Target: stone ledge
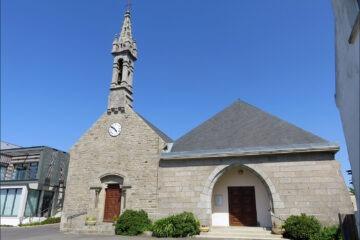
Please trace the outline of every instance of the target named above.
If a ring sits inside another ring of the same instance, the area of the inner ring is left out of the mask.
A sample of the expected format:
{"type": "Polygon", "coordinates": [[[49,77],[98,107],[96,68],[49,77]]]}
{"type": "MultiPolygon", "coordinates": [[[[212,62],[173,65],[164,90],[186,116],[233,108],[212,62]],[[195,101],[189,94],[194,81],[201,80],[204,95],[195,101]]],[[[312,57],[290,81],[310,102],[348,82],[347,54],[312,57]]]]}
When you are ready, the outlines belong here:
{"type": "Polygon", "coordinates": [[[212,158],[224,157],[245,156],[271,155],[281,154],[298,153],[321,152],[331,152],[335,153],[339,150],[339,146],[335,143],[321,143],[317,144],[297,144],[284,146],[264,147],[248,147],[233,149],[206,150],[198,151],[176,152],[162,153],[160,156],[161,159],[166,160],[190,159],[205,158],[203,159],[212,158]]]}

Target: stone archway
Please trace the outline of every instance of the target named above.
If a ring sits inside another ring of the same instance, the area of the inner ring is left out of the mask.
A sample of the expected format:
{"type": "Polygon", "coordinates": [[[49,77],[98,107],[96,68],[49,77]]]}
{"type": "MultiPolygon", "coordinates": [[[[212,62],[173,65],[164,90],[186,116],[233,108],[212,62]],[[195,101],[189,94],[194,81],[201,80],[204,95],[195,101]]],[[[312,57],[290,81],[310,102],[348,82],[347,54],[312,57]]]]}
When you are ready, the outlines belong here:
{"type": "Polygon", "coordinates": [[[278,225],[278,219],[275,218],[275,211],[278,206],[282,204],[282,202],[279,195],[276,191],[276,189],[274,185],[266,173],[261,170],[256,164],[243,164],[233,163],[235,164],[220,165],[215,168],[209,176],[203,188],[202,192],[200,196],[200,202],[199,206],[200,206],[205,210],[207,222],[204,222],[204,224],[212,225],[211,214],[212,216],[212,202],[214,186],[220,178],[226,172],[230,169],[235,168],[242,168],[247,170],[256,176],[263,184],[268,194],[270,203],[270,212],[271,224],[274,228],[274,226],[278,225]]]}
{"type": "Polygon", "coordinates": [[[116,184],[123,185],[124,181],[124,176],[116,173],[107,173],[109,174],[105,174],[99,177],[101,183],[104,184],[116,184]]]}
{"type": "Polygon", "coordinates": [[[271,228],[272,227],[270,209],[271,211],[272,205],[271,196],[263,181],[251,170],[243,166],[235,166],[226,168],[223,174],[218,179],[214,185],[212,195],[212,226],[258,226],[271,228]]]}

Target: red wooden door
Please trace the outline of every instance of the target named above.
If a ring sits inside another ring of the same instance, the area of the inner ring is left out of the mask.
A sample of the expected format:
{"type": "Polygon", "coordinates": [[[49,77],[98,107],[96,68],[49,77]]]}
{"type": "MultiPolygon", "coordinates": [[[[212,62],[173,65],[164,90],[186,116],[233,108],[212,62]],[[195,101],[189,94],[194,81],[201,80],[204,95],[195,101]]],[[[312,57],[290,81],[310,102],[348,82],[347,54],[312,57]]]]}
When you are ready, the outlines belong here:
{"type": "Polygon", "coordinates": [[[255,199],[255,191],[254,187],[228,187],[228,191],[229,213],[229,220],[230,226],[256,226],[257,224],[256,204],[255,199]]]}
{"type": "Polygon", "coordinates": [[[104,191],[106,191],[105,201],[104,218],[103,222],[112,222],[114,218],[114,217],[118,217],[120,213],[121,199],[121,190],[119,186],[120,185],[108,185],[108,188],[104,191]]]}

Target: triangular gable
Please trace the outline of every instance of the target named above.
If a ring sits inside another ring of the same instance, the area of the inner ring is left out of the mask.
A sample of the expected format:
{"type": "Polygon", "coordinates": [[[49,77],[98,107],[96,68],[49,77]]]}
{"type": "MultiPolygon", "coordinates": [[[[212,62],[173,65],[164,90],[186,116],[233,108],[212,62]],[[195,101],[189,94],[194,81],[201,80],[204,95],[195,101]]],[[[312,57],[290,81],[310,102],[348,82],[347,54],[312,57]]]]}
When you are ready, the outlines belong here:
{"type": "Polygon", "coordinates": [[[315,135],[276,117],[257,108],[242,101],[237,101],[214,116],[189,132],[182,137],[176,140],[170,152],[194,151],[253,147],[269,147],[284,146],[298,144],[328,143],[327,141],[315,135]]]}

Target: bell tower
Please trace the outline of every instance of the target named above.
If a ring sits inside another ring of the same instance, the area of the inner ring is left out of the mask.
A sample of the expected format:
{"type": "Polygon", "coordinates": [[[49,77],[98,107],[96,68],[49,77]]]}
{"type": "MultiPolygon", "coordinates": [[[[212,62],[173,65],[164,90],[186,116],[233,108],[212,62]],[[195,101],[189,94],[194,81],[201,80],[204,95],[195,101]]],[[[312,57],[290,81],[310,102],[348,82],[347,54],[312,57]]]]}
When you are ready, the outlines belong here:
{"type": "Polygon", "coordinates": [[[137,59],[137,50],[136,43],[132,36],[131,16],[129,9],[125,12],[124,19],[121,31],[120,36],[115,36],[112,46],[113,64],[113,70],[107,109],[108,114],[121,112],[125,111],[126,106],[132,107],[133,97],[132,98],[133,88],[133,82],[134,64],[137,59]]]}

